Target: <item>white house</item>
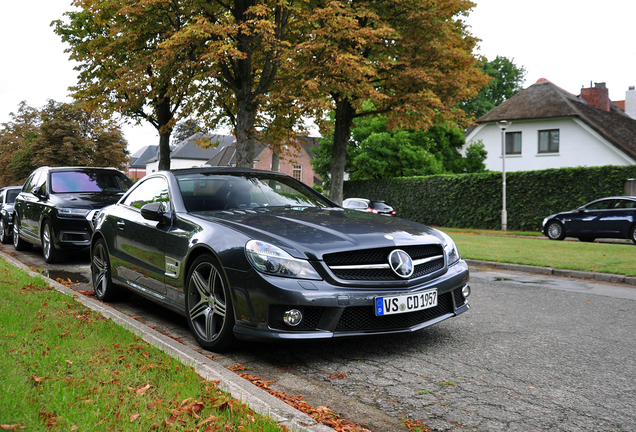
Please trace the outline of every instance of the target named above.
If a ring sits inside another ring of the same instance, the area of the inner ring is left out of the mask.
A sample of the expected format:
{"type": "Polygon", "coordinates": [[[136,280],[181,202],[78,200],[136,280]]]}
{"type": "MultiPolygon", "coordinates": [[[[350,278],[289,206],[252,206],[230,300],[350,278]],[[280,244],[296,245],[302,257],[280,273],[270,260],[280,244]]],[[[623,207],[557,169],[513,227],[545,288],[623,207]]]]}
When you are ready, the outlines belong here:
{"type": "MultiPolygon", "coordinates": [[[[581,89],[581,94],[576,96],[564,90],[547,80],[541,80],[512,97],[476,121],[476,126],[471,127],[466,134],[467,145],[481,140],[488,154],[485,163],[487,170],[502,171],[502,132],[497,123],[503,119],[512,122],[505,130],[506,159],[505,164],[506,171],[536,170],[552,168],[636,164],[636,120],[627,115],[619,105],[609,100],[608,91],[604,83],[597,83],[594,87],[581,89]]],[[[627,95],[625,103],[630,103],[631,88],[627,95]]]]}

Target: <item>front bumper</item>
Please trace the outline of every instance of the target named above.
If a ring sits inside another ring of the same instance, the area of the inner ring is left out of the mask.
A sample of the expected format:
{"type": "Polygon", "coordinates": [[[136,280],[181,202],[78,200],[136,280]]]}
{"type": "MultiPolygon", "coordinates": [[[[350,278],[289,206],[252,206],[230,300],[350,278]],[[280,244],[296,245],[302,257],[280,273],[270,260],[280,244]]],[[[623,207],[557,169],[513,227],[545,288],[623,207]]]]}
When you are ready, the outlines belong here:
{"type": "Polygon", "coordinates": [[[52,227],[55,232],[53,246],[59,250],[81,250],[89,247],[93,231],[93,227],[89,218],[70,218],[56,217],[52,222],[52,227]]]}
{"type": "Polygon", "coordinates": [[[324,281],[303,281],[265,276],[249,271],[246,279],[247,285],[232,283],[238,275],[231,271],[227,272],[234,290],[236,324],[233,332],[239,339],[250,340],[276,339],[280,340],[299,339],[315,339],[378,334],[413,332],[463,313],[469,309],[469,304],[462,294],[462,288],[468,284],[469,276],[467,264],[462,259],[442,275],[409,288],[379,287],[334,286],[324,281]],[[438,306],[413,312],[382,316],[375,316],[375,297],[410,294],[436,288],[438,293],[438,306]],[[303,316],[301,323],[295,326],[287,325],[283,319],[284,312],[291,309],[299,310],[303,316]],[[260,283],[253,279],[259,277],[260,283]]]}

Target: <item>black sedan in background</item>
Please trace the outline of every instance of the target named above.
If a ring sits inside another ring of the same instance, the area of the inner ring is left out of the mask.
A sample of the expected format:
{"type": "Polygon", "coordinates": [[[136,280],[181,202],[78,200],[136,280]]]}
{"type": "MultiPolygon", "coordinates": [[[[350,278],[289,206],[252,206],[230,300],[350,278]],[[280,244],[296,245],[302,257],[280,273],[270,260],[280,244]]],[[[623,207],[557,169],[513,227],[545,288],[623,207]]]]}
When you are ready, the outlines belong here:
{"type": "Polygon", "coordinates": [[[0,189],[0,242],[4,244],[9,243],[12,237],[13,231],[13,211],[15,199],[20,192],[22,188],[21,186],[10,186],[0,189]]]}
{"type": "Polygon", "coordinates": [[[438,230],[411,222],[344,209],[290,176],[256,170],[232,168],[200,168],[157,172],[140,180],[117,204],[105,208],[97,216],[91,244],[91,271],[96,298],[107,302],[130,290],[184,315],[197,342],[206,349],[218,351],[230,348],[236,339],[259,340],[312,339],[415,331],[464,312],[470,308],[466,300],[470,293],[468,268],[450,237],[438,230]]]}
{"type": "Polygon", "coordinates": [[[556,214],[546,217],[543,221],[543,234],[553,240],[562,240],[566,237],[576,237],[581,241],[591,242],[598,238],[608,238],[629,239],[636,243],[636,196],[617,196],[604,198],[591,202],[575,210],[556,214]]]}
{"type": "Polygon", "coordinates": [[[43,255],[47,263],[63,262],[67,257],[67,252],[80,250],[89,248],[93,228],[92,221],[98,210],[106,206],[117,202],[133,183],[124,174],[113,168],[71,167],[42,167],[35,170],[27,179],[15,201],[13,243],[16,250],[30,249],[33,245],[42,246],[43,255]]]}

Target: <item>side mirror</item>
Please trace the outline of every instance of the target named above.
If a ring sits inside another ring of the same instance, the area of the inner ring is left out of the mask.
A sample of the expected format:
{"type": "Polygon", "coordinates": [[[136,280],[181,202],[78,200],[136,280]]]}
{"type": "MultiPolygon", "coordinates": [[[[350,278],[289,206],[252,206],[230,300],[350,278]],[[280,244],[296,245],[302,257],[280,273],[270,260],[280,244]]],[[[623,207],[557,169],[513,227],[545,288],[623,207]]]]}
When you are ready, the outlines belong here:
{"type": "Polygon", "coordinates": [[[144,219],[158,222],[163,224],[167,224],[171,221],[169,217],[165,212],[165,202],[152,202],[141,207],[141,214],[144,219]]]}
{"type": "Polygon", "coordinates": [[[585,211],[585,207],[581,206],[583,207],[579,207],[578,210],[577,208],[578,212],[583,212],[585,211]]]}
{"type": "Polygon", "coordinates": [[[41,187],[33,187],[30,192],[35,196],[39,198],[40,198],[44,195],[43,194],[41,187]]]}

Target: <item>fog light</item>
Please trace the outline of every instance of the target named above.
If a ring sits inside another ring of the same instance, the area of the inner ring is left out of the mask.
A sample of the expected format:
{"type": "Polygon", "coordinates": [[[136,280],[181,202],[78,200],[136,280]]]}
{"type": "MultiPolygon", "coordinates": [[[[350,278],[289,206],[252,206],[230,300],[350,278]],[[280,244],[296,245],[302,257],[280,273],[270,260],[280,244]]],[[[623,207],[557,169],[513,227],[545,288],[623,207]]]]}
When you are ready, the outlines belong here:
{"type": "Polygon", "coordinates": [[[283,320],[287,325],[291,326],[295,326],[299,325],[303,318],[302,314],[299,310],[293,309],[292,310],[286,311],[283,316],[283,320]]]}
{"type": "Polygon", "coordinates": [[[469,285],[465,285],[462,289],[462,294],[464,298],[470,297],[469,296],[471,292],[471,289],[469,285]]]}

